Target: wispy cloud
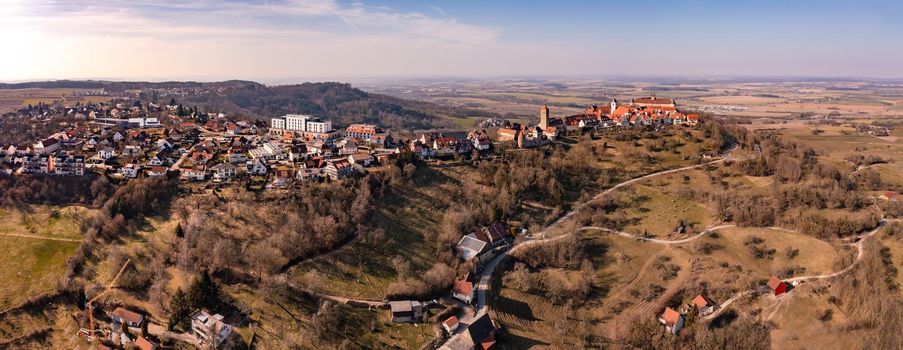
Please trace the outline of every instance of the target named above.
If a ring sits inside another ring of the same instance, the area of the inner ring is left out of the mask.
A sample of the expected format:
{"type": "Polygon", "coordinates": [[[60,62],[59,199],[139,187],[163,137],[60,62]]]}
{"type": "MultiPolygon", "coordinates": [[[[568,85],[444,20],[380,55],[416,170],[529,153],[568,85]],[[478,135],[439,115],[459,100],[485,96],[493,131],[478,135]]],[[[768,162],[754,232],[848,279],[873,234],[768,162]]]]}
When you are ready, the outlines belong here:
{"type": "Polygon", "coordinates": [[[402,40],[408,38],[424,38],[457,45],[485,45],[494,43],[502,31],[498,27],[461,23],[454,18],[438,17],[416,12],[405,12],[383,7],[372,7],[359,3],[343,5],[333,0],[299,0],[250,2],[201,0],[178,2],[154,0],[132,1],[115,0],[109,1],[89,1],[29,0],[27,7],[19,7],[22,12],[17,17],[30,20],[19,24],[58,34],[72,36],[120,35],[165,36],[187,39],[197,38],[230,40],[253,37],[258,40],[284,39],[293,34],[309,37],[315,34],[329,35],[339,33],[349,36],[356,35],[393,37],[402,40]]]}

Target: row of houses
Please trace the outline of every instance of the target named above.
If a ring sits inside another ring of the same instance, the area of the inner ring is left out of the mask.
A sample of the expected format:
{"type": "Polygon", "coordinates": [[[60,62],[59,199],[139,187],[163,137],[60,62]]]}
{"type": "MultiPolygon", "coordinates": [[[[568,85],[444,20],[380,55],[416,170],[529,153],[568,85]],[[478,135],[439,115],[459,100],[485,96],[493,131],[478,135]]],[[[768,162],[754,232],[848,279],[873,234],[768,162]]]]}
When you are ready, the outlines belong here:
{"type": "MultiPolygon", "coordinates": [[[[231,334],[234,327],[225,322],[223,316],[218,314],[212,314],[202,309],[195,312],[191,315],[191,326],[189,333],[194,336],[202,348],[217,348],[227,340],[231,334]]],[[[110,342],[123,346],[133,341],[125,334],[119,333],[118,330],[124,325],[131,328],[140,328],[149,322],[145,316],[137,312],[122,307],[118,307],[107,314],[112,322],[110,326],[112,331],[110,335],[110,342]]],[[[142,337],[138,337],[133,343],[141,349],[152,350],[156,348],[156,344],[142,337]]]]}

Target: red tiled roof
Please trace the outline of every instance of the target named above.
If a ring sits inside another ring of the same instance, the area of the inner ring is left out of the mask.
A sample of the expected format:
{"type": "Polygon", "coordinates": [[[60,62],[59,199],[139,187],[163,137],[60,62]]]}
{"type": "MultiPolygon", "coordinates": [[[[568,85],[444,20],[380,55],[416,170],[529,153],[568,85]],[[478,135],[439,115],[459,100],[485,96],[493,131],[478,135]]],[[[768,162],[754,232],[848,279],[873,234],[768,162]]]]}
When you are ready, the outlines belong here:
{"type": "Polygon", "coordinates": [[[771,290],[777,289],[780,285],[784,283],[784,282],[775,276],[772,276],[769,280],[767,284],[769,288],[773,289],[771,290]]]}
{"type": "Polygon", "coordinates": [[[681,316],[678,312],[669,307],[667,307],[661,317],[665,322],[668,325],[672,326],[676,324],[678,324],[677,323],[681,316]]]}
{"type": "Polygon", "coordinates": [[[444,321],[443,324],[444,324],[448,327],[451,328],[457,325],[459,321],[457,317],[455,316],[451,316],[451,317],[444,321]]]}
{"type": "Polygon", "coordinates": [[[155,345],[143,337],[139,336],[135,342],[134,342],[137,347],[142,350],[150,350],[154,349],[155,345]]]}
{"type": "Polygon", "coordinates": [[[473,283],[468,281],[460,280],[455,280],[453,289],[454,293],[466,295],[472,295],[473,291],[473,283]]]}
{"type": "Polygon", "coordinates": [[[713,305],[714,303],[703,295],[697,295],[693,300],[693,304],[698,308],[703,308],[709,305],[713,305]]]}
{"type": "Polygon", "coordinates": [[[124,308],[119,307],[114,310],[111,315],[122,319],[130,323],[138,323],[144,318],[140,314],[124,308]]]}

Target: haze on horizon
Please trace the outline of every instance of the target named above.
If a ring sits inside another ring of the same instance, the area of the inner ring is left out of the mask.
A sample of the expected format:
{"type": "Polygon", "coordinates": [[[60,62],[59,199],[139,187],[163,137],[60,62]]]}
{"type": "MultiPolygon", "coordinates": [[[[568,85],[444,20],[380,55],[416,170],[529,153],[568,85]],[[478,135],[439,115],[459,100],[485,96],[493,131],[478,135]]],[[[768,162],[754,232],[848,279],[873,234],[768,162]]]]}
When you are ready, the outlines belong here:
{"type": "Polygon", "coordinates": [[[0,0],[0,44],[8,51],[0,57],[0,81],[101,78],[112,79],[187,79],[204,80],[245,79],[256,80],[447,76],[470,77],[582,75],[743,76],[802,76],[903,78],[903,45],[894,44],[903,32],[903,3],[886,0],[843,1],[771,0],[742,2],[708,0],[670,1],[464,1],[361,0],[255,0],[235,1],[191,0],[180,2],[161,0],[58,1],[54,0],[0,0]]]}

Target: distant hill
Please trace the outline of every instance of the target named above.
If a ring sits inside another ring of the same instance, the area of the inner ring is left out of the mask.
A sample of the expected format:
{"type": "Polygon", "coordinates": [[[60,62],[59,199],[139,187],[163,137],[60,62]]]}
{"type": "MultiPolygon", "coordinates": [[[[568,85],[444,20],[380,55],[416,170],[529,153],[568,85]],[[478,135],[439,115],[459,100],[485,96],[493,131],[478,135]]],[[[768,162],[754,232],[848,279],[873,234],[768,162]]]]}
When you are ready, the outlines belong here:
{"type": "Polygon", "coordinates": [[[0,84],[0,89],[53,88],[105,89],[110,92],[119,92],[129,90],[163,89],[154,95],[142,94],[140,99],[147,101],[156,98],[157,103],[167,103],[174,97],[177,102],[186,106],[197,106],[202,110],[225,113],[246,118],[268,118],[291,113],[310,114],[330,119],[339,127],[354,123],[375,123],[385,127],[400,129],[411,129],[458,128],[457,124],[444,117],[491,117],[492,113],[468,109],[445,107],[427,102],[406,100],[385,95],[368,93],[344,83],[331,82],[270,86],[250,81],[235,80],[205,83],[197,82],[122,82],[100,81],[65,81],[58,81],[0,84]],[[187,89],[192,90],[187,96],[165,91],[165,89],[187,89]]]}

